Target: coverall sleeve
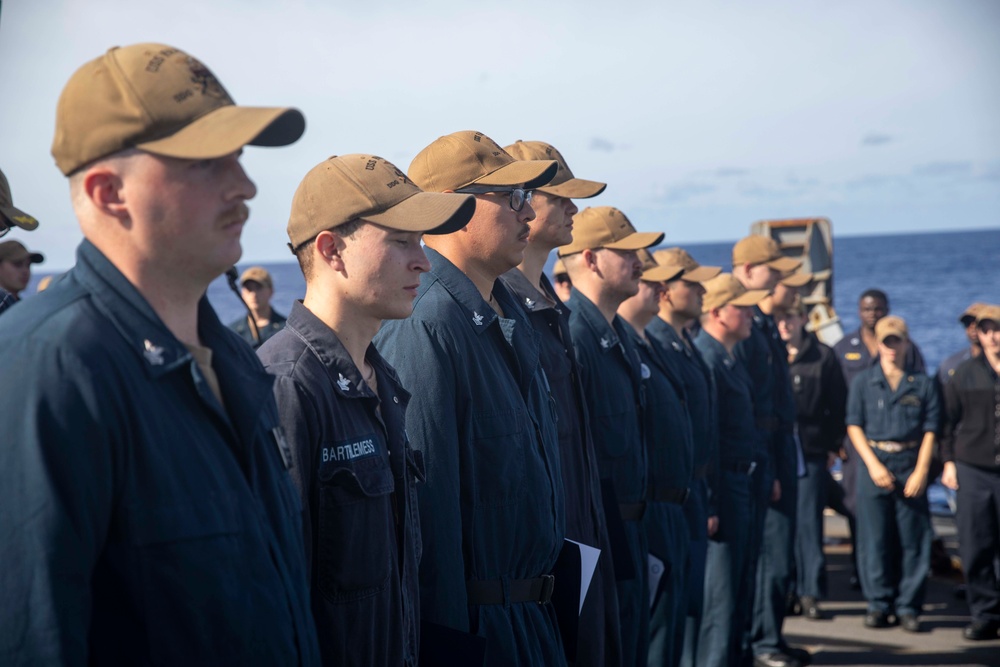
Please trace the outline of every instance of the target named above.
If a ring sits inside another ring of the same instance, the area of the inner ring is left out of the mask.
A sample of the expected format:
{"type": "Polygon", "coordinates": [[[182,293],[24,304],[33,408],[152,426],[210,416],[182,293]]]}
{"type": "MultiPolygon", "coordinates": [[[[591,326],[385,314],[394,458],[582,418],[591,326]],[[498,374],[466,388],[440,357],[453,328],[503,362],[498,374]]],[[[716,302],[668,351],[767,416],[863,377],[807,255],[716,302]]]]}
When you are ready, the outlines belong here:
{"type": "Polygon", "coordinates": [[[942,418],[941,401],[937,383],[932,378],[928,378],[928,380],[925,384],[925,404],[924,421],[922,427],[924,433],[929,432],[938,433],[942,418]]]}
{"type": "Polygon", "coordinates": [[[4,360],[5,377],[34,379],[0,397],[0,423],[4,424],[0,452],[0,572],[0,665],[87,665],[92,578],[109,532],[121,456],[114,451],[118,424],[126,421],[114,412],[122,397],[75,357],[54,353],[48,349],[33,354],[29,351],[4,360]]]}
{"type": "Polygon", "coordinates": [[[464,438],[472,436],[460,424],[462,409],[458,402],[467,398],[468,391],[462,388],[456,368],[456,355],[461,355],[461,348],[426,323],[410,319],[386,323],[376,339],[376,345],[381,355],[394,366],[404,387],[412,394],[406,413],[406,430],[412,447],[423,453],[426,478],[418,493],[423,550],[420,566],[421,621],[439,624],[466,632],[470,631],[463,544],[461,453],[464,438]]]}
{"type": "Polygon", "coordinates": [[[313,487],[316,467],[316,452],[322,436],[322,429],[312,394],[290,376],[282,375],[275,378],[273,391],[278,410],[280,423],[284,431],[291,452],[292,466],[289,472],[293,482],[299,494],[302,508],[302,520],[307,569],[311,581],[313,551],[312,518],[313,505],[310,501],[313,487]]]}
{"type": "Polygon", "coordinates": [[[841,442],[846,435],[846,414],[848,390],[841,367],[836,355],[832,351],[824,358],[823,381],[823,390],[827,393],[823,403],[828,409],[828,431],[831,435],[830,440],[834,453],[838,450],[841,442]]]}
{"type": "Polygon", "coordinates": [[[847,411],[845,422],[847,426],[857,426],[864,428],[866,423],[865,421],[863,387],[866,380],[866,374],[862,373],[855,377],[851,384],[848,394],[847,411]]]}
{"type": "Polygon", "coordinates": [[[943,384],[942,436],[940,447],[941,461],[946,462],[954,461],[954,437],[956,429],[963,416],[963,408],[955,381],[943,384]]]}

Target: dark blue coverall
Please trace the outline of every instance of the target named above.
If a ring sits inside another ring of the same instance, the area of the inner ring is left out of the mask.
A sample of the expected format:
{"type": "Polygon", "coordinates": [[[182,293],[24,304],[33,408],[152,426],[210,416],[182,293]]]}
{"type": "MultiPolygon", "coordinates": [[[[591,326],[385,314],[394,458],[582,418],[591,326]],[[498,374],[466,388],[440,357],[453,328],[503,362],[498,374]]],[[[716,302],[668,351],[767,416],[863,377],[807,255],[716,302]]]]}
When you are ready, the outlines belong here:
{"type": "Polygon", "coordinates": [[[0,591],[0,665],[318,665],[319,654],[309,597],[301,529],[301,506],[286,467],[291,462],[271,392],[273,383],[247,345],[220,323],[206,298],[198,306],[198,335],[213,354],[211,364],[223,398],[221,405],[190,351],[170,332],[143,297],[97,248],[85,240],[79,248],[75,267],[55,285],[0,318],[0,365],[6,377],[17,378],[17,390],[0,394],[0,508],[0,591]]]}
{"type": "MultiPolygon", "coordinates": [[[[627,666],[645,666],[648,651],[649,597],[647,581],[648,546],[642,519],[646,506],[647,465],[642,426],[645,399],[638,354],[627,333],[623,320],[617,314],[610,325],[593,302],[574,288],[567,304],[571,311],[570,324],[577,357],[583,369],[583,384],[590,415],[598,466],[606,495],[605,506],[611,513],[618,504],[621,531],[617,538],[612,532],[612,548],[618,580],[618,595],[622,632],[623,664],[627,666]]],[[[609,528],[616,517],[608,516],[609,528]]]]}
{"type": "MultiPolygon", "coordinates": [[[[582,385],[580,368],[576,358],[569,326],[569,309],[559,299],[545,275],[541,276],[542,293],[538,291],[516,267],[502,276],[503,282],[523,306],[539,337],[541,363],[547,377],[556,408],[561,465],[565,494],[566,538],[602,550],[581,610],[578,604],[579,593],[568,586],[558,586],[554,600],[569,663],[579,666],[617,667],[622,661],[621,633],[613,563],[602,500],[596,457],[582,385]],[[567,604],[561,604],[564,593],[566,598],[567,604]]],[[[563,550],[572,570],[574,545],[567,545],[563,550]]],[[[558,566],[555,578],[560,579],[558,566]]]]}
{"type": "Polygon", "coordinates": [[[304,507],[303,529],[310,574],[312,603],[324,664],[363,667],[417,665],[419,626],[418,565],[421,546],[419,518],[416,506],[416,480],[423,477],[423,468],[408,444],[405,428],[405,413],[410,395],[401,385],[395,372],[370,344],[365,356],[376,375],[377,396],[362,379],[353,361],[334,332],[298,301],[294,304],[286,327],[274,335],[256,352],[268,372],[276,376],[274,394],[294,463],[291,473],[304,507]]]}
{"type": "Polygon", "coordinates": [[[668,360],[665,352],[656,340],[650,337],[644,339],[626,322],[626,327],[642,361],[642,373],[646,380],[646,404],[644,429],[649,473],[648,506],[643,521],[648,539],[650,559],[650,644],[647,665],[654,667],[678,664],[682,650],[687,603],[687,584],[689,577],[689,529],[683,508],[689,497],[693,468],[693,450],[692,429],[687,407],[687,397],[677,371],[668,360]]]}
{"type": "Polygon", "coordinates": [[[506,316],[500,319],[483,298],[471,280],[441,254],[427,247],[431,270],[423,275],[412,315],[408,319],[385,322],[374,343],[413,394],[407,412],[407,430],[412,446],[423,453],[427,479],[418,496],[423,547],[420,569],[421,618],[425,627],[421,639],[421,662],[445,661],[458,664],[456,655],[485,641],[486,665],[564,665],[565,661],[555,615],[548,601],[552,582],[548,577],[563,546],[565,518],[554,409],[539,358],[538,336],[511,294],[497,280],[492,293],[506,316]]]}
{"type": "MultiPolygon", "coordinates": [[[[872,447],[873,453],[895,477],[894,490],[883,489],[875,485],[862,461],[857,484],[857,539],[859,575],[869,611],[917,615],[921,612],[929,567],[932,532],[926,489],[919,497],[908,498],[903,495],[904,484],[914,470],[919,451],[918,445],[895,454],[872,447]]],[[[892,390],[879,364],[875,364],[856,377],[849,390],[846,424],[861,427],[869,441],[921,442],[925,432],[937,432],[941,418],[939,397],[936,382],[923,373],[908,369],[896,390],[892,390]]]]}
{"type": "Polygon", "coordinates": [[[744,583],[751,575],[749,558],[751,505],[751,479],[756,467],[755,457],[759,438],[754,422],[753,388],[751,379],[742,365],[716,340],[702,329],[694,341],[712,375],[718,409],[718,477],[710,480],[710,501],[717,510],[719,528],[715,535],[709,538],[706,564],[704,610],[698,643],[697,664],[701,667],[731,667],[738,662],[749,606],[741,598],[744,583]]]}
{"type": "Polygon", "coordinates": [[[703,610],[705,563],[708,545],[707,522],[709,516],[717,516],[717,510],[708,503],[709,474],[717,478],[718,436],[716,398],[711,373],[687,332],[677,332],[669,323],[656,316],[646,328],[646,334],[657,341],[668,359],[678,371],[687,399],[686,405],[692,431],[693,449],[691,493],[683,507],[688,524],[690,542],[686,616],[683,650],[679,665],[690,667],[695,664],[698,638],[703,610]]]}

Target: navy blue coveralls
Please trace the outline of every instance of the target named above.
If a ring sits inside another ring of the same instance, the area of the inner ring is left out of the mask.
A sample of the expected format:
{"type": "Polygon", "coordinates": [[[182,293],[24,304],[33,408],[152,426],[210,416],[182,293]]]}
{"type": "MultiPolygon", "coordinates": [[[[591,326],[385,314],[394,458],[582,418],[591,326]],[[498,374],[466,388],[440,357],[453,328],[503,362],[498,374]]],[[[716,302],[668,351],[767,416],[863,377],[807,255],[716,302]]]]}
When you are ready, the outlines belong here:
{"type": "MultiPolygon", "coordinates": [[[[569,324],[569,310],[559,299],[545,275],[540,276],[543,293],[539,292],[516,267],[502,276],[503,282],[523,306],[531,323],[539,335],[540,360],[548,380],[556,408],[561,466],[565,493],[566,539],[601,549],[601,555],[582,608],[579,608],[579,593],[563,583],[559,566],[554,572],[561,585],[556,588],[554,599],[568,661],[578,666],[615,667],[621,664],[621,635],[614,570],[601,495],[600,483],[579,365],[576,359],[569,324]]],[[[580,553],[573,545],[567,545],[559,560],[567,559],[566,568],[575,575],[573,552],[580,553]]]]}
{"type": "Polygon", "coordinates": [[[698,637],[703,609],[705,562],[708,544],[707,525],[708,516],[717,516],[716,508],[710,506],[708,497],[709,475],[718,476],[718,446],[716,397],[711,374],[700,353],[691,340],[687,331],[677,332],[669,323],[656,316],[646,328],[646,334],[659,343],[667,359],[677,371],[687,399],[686,406],[691,426],[693,451],[691,491],[683,507],[689,530],[689,562],[686,591],[687,603],[683,650],[680,664],[689,667],[695,664],[698,637]]]}
{"type": "Polygon", "coordinates": [[[649,624],[649,595],[647,583],[648,547],[642,520],[646,507],[647,465],[642,429],[645,400],[638,354],[627,333],[623,320],[617,314],[610,325],[593,302],[574,288],[567,304],[571,311],[570,324],[577,357],[582,367],[584,391],[591,417],[591,425],[600,474],[617,578],[624,666],[646,665],[649,624]],[[614,505],[618,506],[619,517],[613,517],[614,505]]]}
{"type": "MultiPolygon", "coordinates": [[[[757,557],[756,580],[751,618],[749,641],[752,654],[757,655],[785,652],[786,646],[782,632],[788,597],[793,588],[794,558],[798,479],[798,455],[794,435],[796,408],[790,385],[786,348],[771,317],[754,306],[753,330],[764,335],[755,339],[767,342],[770,371],[773,377],[773,415],[769,418],[765,413],[767,401],[762,408],[756,406],[759,399],[756,371],[762,369],[759,358],[752,366],[751,377],[755,382],[755,414],[762,435],[770,435],[770,470],[781,486],[780,498],[773,503],[770,499],[772,482],[761,488],[759,498],[765,509],[757,557]]],[[[736,349],[737,358],[744,349],[741,342],[736,349]]]]}
{"type": "Polygon", "coordinates": [[[855,378],[849,392],[846,424],[862,428],[868,440],[917,444],[904,451],[891,453],[872,446],[873,453],[895,477],[894,489],[890,491],[876,486],[863,464],[857,485],[857,540],[859,575],[869,610],[888,613],[920,615],[929,567],[932,532],[926,491],[917,497],[907,498],[902,494],[906,481],[913,472],[925,432],[937,432],[940,419],[940,402],[935,381],[922,373],[909,370],[893,392],[879,364],[875,364],[855,378]]]}
{"type": "Polygon", "coordinates": [[[945,414],[941,452],[943,461],[955,463],[959,484],[956,522],[959,536],[959,550],[966,579],[967,600],[972,621],[1000,623],[1000,588],[994,564],[1000,551],[1000,377],[990,365],[984,354],[961,363],[944,387],[945,414]]]}
{"type": "Polygon", "coordinates": [[[650,559],[650,643],[647,664],[651,667],[679,664],[683,642],[687,600],[689,529],[683,508],[689,497],[693,468],[693,449],[692,430],[687,408],[687,397],[677,371],[668,360],[665,352],[656,340],[650,337],[643,339],[632,327],[624,324],[639,354],[646,383],[646,404],[644,428],[649,474],[648,505],[643,521],[648,539],[650,559]]]}
{"type": "Polygon", "coordinates": [[[304,507],[303,529],[310,574],[312,603],[324,664],[363,667],[417,665],[419,624],[418,569],[421,545],[416,499],[416,480],[423,477],[423,470],[406,438],[405,413],[410,396],[401,386],[395,372],[370,344],[365,357],[376,373],[377,397],[364,380],[335,333],[300,302],[294,304],[286,327],[268,340],[257,352],[267,371],[276,377],[274,394],[294,463],[291,471],[304,507]]]}
{"type": "Polygon", "coordinates": [[[704,611],[698,643],[697,664],[701,667],[730,667],[736,664],[741,652],[741,643],[749,608],[740,598],[743,582],[750,578],[749,559],[751,504],[751,478],[756,466],[754,458],[759,440],[753,413],[752,382],[744,367],[716,340],[702,329],[694,341],[712,375],[718,410],[718,476],[710,479],[710,503],[716,508],[719,521],[718,531],[709,540],[706,564],[704,603],[704,611]]]}
{"type": "Polygon", "coordinates": [[[56,284],[0,319],[0,365],[6,377],[17,378],[17,390],[0,394],[3,439],[0,448],[0,579],[0,665],[318,665],[319,653],[309,602],[301,526],[301,507],[285,466],[290,462],[271,391],[273,383],[250,349],[220,322],[205,298],[198,307],[198,338],[213,352],[212,365],[224,401],[220,404],[195,360],[125,277],[87,240],[79,246],[76,266],[56,284]]]}
{"type": "Polygon", "coordinates": [[[424,275],[409,319],[385,322],[374,343],[413,394],[407,412],[407,430],[412,446],[423,453],[427,479],[418,496],[423,547],[420,569],[421,616],[424,628],[421,640],[421,663],[458,664],[457,653],[481,651],[484,637],[486,665],[564,665],[565,660],[552,604],[538,604],[549,599],[552,581],[548,576],[562,548],[565,521],[554,409],[539,359],[538,337],[518,304],[498,280],[492,293],[506,315],[502,319],[491,309],[468,277],[437,251],[425,249],[432,269],[424,275]]]}

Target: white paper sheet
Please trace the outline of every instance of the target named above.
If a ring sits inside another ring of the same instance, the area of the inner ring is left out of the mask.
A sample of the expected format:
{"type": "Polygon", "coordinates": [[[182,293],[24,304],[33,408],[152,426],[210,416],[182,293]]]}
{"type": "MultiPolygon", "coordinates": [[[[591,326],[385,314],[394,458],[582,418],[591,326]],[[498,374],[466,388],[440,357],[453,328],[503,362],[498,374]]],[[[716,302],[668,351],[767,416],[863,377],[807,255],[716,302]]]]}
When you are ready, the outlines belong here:
{"type": "Polygon", "coordinates": [[[578,614],[582,612],[583,605],[594,575],[601,552],[601,550],[572,540],[567,539],[566,541],[578,546],[580,552],[581,568],[580,593],[578,610],[578,614]]]}

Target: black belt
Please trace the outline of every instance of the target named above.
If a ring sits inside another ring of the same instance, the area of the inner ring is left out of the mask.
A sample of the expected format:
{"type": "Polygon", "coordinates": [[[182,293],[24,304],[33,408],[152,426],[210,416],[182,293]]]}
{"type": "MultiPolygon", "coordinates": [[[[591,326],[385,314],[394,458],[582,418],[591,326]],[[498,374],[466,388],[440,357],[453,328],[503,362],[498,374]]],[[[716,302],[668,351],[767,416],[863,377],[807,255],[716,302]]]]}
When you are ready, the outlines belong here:
{"type": "Polygon", "coordinates": [[[643,518],[646,508],[646,502],[639,502],[637,503],[619,504],[619,508],[623,521],[638,521],[643,518]]]}
{"type": "Polygon", "coordinates": [[[678,488],[662,487],[656,489],[652,495],[652,500],[660,502],[664,502],[685,505],[690,493],[690,488],[678,488]]]}
{"type": "Polygon", "coordinates": [[[503,581],[499,580],[477,581],[466,581],[468,605],[487,605],[525,602],[536,602],[540,604],[548,604],[551,600],[554,587],[554,575],[544,575],[538,578],[530,579],[508,580],[509,597],[505,599],[503,581]]]}
{"type": "Polygon", "coordinates": [[[693,479],[698,480],[705,478],[707,474],[710,465],[706,463],[696,467],[693,472],[693,479]]]}
{"type": "Polygon", "coordinates": [[[745,474],[750,474],[756,469],[756,463],[752,461],[723,461],[720,466],[721,470],[745,474]]]}

